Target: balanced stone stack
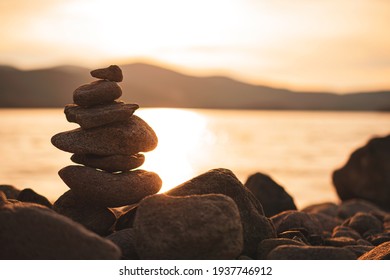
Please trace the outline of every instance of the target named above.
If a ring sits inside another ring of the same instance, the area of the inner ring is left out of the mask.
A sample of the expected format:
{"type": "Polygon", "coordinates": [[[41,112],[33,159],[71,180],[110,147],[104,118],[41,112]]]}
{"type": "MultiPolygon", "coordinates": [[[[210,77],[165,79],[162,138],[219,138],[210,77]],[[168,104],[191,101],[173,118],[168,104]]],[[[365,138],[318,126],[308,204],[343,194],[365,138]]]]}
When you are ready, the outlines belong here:
{"type": "Polygon", "coordinates": [[[73,153],[71,160],[79,165],[67,166],[59,171],[59,176],[71,190],[66,193],[57,200],[54,205],[54,210],[68,216],[81,223],[90,229],[101,234],[108,234],[108,229],[115,221],[115,216],[108,208],[119,207],[136,203],[146,196],[157,193],[160,189],[162,182],[157,174],[142,170],[133,170],[144,164],[145,156],[139,152],[147,152],[153,150],[157,145],[158,140],[154,130],[143,120],[132,113],[140,107],[136,104],[126,104],[120,101],[116,101],[122,94],[121,87],[116,83],[122,81],[123,77],[121,69],[114,64],[106,68],[91,71],[91,75],[99,80],[81,86],[74,91],[73,96],[74,104],[66,105],[65,114],[68,121],[78,123],[81,128],[59,133],[52,137],[52,145],[64,151],[73,153]],[[105,226],[101,227],[102,220],[108,221],[105,226]],[[100,216],[105,216],[103,220],[100,216]]]}

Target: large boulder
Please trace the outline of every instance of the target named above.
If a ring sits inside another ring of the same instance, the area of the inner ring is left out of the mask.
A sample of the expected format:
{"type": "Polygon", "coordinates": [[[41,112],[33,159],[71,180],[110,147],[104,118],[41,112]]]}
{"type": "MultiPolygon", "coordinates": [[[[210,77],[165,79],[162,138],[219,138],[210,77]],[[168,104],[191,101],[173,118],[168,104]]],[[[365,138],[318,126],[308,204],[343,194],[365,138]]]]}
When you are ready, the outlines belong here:
{"type": "Polygon", "coordinates": [[[166,192],[166,194],[173,196],[201,195],[204,194],[223,194],[232,198],[237,205],[240,213],[244,237],[244,247],[243,254],[253,258],[256,257],[256,249],[258,244],[264,239],[277,237],[276,236],[275,230],[270,220],[266,217],[264,215],[263,209],[260,203],[254,196],[237,178],[230,170],[220,168],[211,170],[192,179],[166,192]]]}
{"type": "Polygon", "coordinates": [[[345,165],[333,173],[333,182],[339,196],[342,200],[346,200],[354,198],[359,198],[367,200],[387,210],[390,210],[390,135],[380,138],[372,138],[365,146],[360,148],[353,152],[345,165]]]}
{"type": "Polygon", "coordinates": [[[267,217],[271,217],[277,214],[286,210],[297,210],[294,202],[292,197],[286,192],[284,188],[275,182],[270,176],[260,173],[255,173],[248,178],[245,185],[254,195],[258,199],[262,205],[264,212],[267,217]]]}

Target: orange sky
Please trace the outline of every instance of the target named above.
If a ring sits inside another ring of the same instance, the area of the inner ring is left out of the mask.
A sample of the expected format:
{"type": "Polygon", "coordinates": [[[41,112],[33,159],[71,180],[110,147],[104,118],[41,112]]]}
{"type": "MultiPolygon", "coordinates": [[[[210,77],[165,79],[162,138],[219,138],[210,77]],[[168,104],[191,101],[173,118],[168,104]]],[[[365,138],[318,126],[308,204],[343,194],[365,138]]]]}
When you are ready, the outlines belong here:
{"type": "Polygon", "coordinates": [[[328,90],[342,92],[390,88],[390,0],[295,0],[163,0],[110,0],[0,0],[0,64],[9,64],[25,69],[63,64],[71,64],[92,67],[115,63],[124,63],[143,60],[161,63],[189,73],[202,75],[221,74],[252,82],[304,90],[328,90]]]}

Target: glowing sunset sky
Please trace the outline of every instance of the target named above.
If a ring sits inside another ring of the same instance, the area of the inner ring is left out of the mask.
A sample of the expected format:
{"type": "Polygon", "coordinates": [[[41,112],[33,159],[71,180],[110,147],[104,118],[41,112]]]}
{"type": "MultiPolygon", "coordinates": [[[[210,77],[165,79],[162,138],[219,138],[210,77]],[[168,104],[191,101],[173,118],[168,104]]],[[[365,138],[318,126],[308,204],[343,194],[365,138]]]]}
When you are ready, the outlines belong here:
{"type": "Polygon", "coordinates": [[[115,63],[121,64],[136,61],[147,61],[170,66],[188,73],[204,75],[217,74],[225,75],[251,82],[307,90],[328,90],[341,92],[390,88],[390,1],[384,0],[219,0],[109,0],[0,0],[0,63],[27,69],[65,64],[92,67],[115,63]]]}

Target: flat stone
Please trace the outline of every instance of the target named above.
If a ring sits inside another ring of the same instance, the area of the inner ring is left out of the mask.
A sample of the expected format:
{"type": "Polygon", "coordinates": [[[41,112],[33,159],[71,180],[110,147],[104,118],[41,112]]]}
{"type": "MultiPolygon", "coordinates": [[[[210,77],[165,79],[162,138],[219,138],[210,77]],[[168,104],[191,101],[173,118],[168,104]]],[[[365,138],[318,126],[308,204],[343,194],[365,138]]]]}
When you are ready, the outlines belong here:
{"type": "Polygon", "coordinates": [[[293,198],[286,192],[284,188],[277,183],[269,176],[258,172],[250,176],[244,185],[254,194],[254,196],[258,199],[262,206],[264,211],[265,216],[271,217],[277,214],[286,210],[297,210],[293,198]]]}
{"type": "Polygon", "coordinates": [[[72,165],[59,170],[60,177],[76,196],[93,204],[106,207],[120,207],[138,202],[146,196],[157,193],[161,189],[162,182],[160,178],[156,173],[139,170],[131,171],[115,174],[97,170],[89,167],[72,165]]]}
{"type": "Polygon", "coordinates": [[[322,226],[317,219],[313,216],[307,213],[294,210],[288,210],[271,217],[271,221],[272,221],[276,229],[277,233],[280,233],[284,231],[291,230],[299,228],[303,228],[307,230],[309,234],[320,234],[323,230],[322,226]]]}
{"type": "Polygon", "coordinates": [[[27,188],[28,189],[23,189],[19,194],[17,198],[17,200],[21,201],[22,202],[27,202],[39,204],[45,206],[49,208],[52,208],[52,203],[45,197],[35,192],[34,190],[27,188]]]}
{"type": "Polygon", "coordinates": [[[260,242],[260,243],[257,249],[257,259],[262,260],[266,259],[268,254],[274,249],[279,246],[284,245],[289,245],[304,246],[307,244],[298,241],[286,238],[269,238],[271,239],[266,239],[260,242]]]}
{"type": "Polygon", "coordinates": [[[79,124],[82,129],[88,129],[105,125],[118,122],[124,122],[129,121],[134,112],[140,107],[136,104],[125,104],[122,102],[115,102],[111,104],[97,105],[92,107],[86,108],[79,106],[75,104],[69,104],[65,106],[64,112],[68,121],[79,124]]]}
{"type": "Polygon", "coordinates": [[[332,238],[329,238],[325,239],[325,245],[330,246],[338,247],[342,247],[350,245],[357,245],[357,241],[355,239],[348,237],[336,237],[332,238]]]}
{"type": "Polygon", "coordinates": [[[52,210],[40,205],[27,203],[19,203],[17,204],[8,203],[0,205],[0,223],[1,227],[0,234],[0,259],[17,260],[51,260],[102,259],[119,259],[121,254],[119,248],[111,242],[100,237],[77,223],[66,217],[59,214],[52,210]]]}
{"type": "Polygon", "coordinates": [[[142,200],[138,207],[134,223],[137,251],[141,259],[171,259],[175,260],[182,259],[188,260],[197,259],[234,259],[240,255],[243,245],[242,227],[239,212],[236,204],[229,196],[219,194],[199,195],[180,197],[167,196],[162,194],[148,197],[142,200]]]}
{"type": "Polygon", "coordinates": [[[272,250],[267,256],[268,260],[356,260],[356,255],[348,249],[335,247],[325,246],[307,246],[285,245],[281,245],[272,250]]]}
{"type": "Polygon", "coordinates": [[[100,235],[105,236],[112,232],[112,228],[116,220],[114,213],[106,207],[96,206],[78,198],[74,195],[72,189],[66,192],[56,200],[53,206],[53,210],[60,214],[68,217],[74,221],[80,223],[88,229],[100,235]]]}
{"type": "Polygon", "coordinates": [[[335,227],[342,224],[343,220],[340,219],[336,217],[333,217],[329,215],[321,213],[310,213],[311,216],[317,219],[320,223],[324,231],[332,232],[335,227]]]}
{"type": "Polygon", "coordinates": [[[289,230],[279,233],[278,236],[279,238],[295,240],[301,242],[305,244],[309,244],[309,242],[307,239],[307,238],[301,231],[297,230],[289,230]]]}
{"type": "Polygon", "coordinates": [[[150,126],[143,120],[137,116],[133,115],[127,123],[119,123],[108,126],[99,127],[85,130],[79,128],[74,130],[59,133],[53,136],[51,140],[52,144],[59,149],[68,152],[78,154],[92,154],[104,156],[113,155],[133,155],[142,152],[147,152],[156,148],[158,141],[156,134],[150,126]]]}
{"type": "Polygon", "coordinates": [[[367,231],[369,231],[373,233],[378,233],[382,231],[383,227],[382,223],[378,218],[371,214],[369,213],[359,212],[347,220],[343,223],[343,226],[347,226],[353,229],[359,233],[360,235],[364,236],[367,231]]]}
{"type": "Polygon", "coordinates": [[[17,199],[18,195],[19,195],[20,191],[19,189],[11,185],[3,184],[1,185],[0,186],[0,191],[2,191],[8,199],[17,199]]]}
{"type": "Polygon", "coordinates": [[[88,107],[103,104],[108,104],[119,98],[122,94],[122,91],[119,85],[115,82],[104,80],[99,80],[88,84],[83,85],[79,87],[74,91],[73,96],[73,100],[75,104],[85,107],[88,107]]]}
{"type": "Polygon", "coordinates": [[[129,155],[119,155],[105,156],[101,156],[90,154],[72,154],[71,160],[76,163],[85,165],[86,166],[103,170],[109,172],[128,171],[139,167],[143,164],[145,160],[145,156],[143,154],[129,155]]]}
{"type": "Polygon", "coordinates": [[[106,239],[111,241],[115,244],[121,249],[122,255],[121,259],[128,260],[139,260],[139,257],[136,251],[135,244],[135,232],[133,228],[129,228],[117,231],[106,237],[106,239]]]}
{"type": "Polygon", "coordinates": [[[91,76],[100,79],[105,79],[111,81],[117,82],[121,82],[123,80],[123,76],[122,71],[119,66],[115,65],[110,65],[109,67],[97,69],[90,72],[91,76]]]}
{"type": "Polygon", "coordinates": [[[264,239],[277,237],[276,236],[275,230],[270,220],[266,217],[264,215],[262,207],[260,203],[249,190],[249,189],[244,186],[230,170],[220,168],[211,170],[192,179],[166,192],[166,194],[174,196],[200,195],[205,194],[223,194],[232,198],[237,205],[240,212],[244,237],[244,248],[242,254],[246,255],[253,258],[256,256],[256,249],[258,244],[264,239]]]}
{"type": "Polygon", "coordinates": [[[390,233],[389,233],[383,232],[385,233],[380,233],[369,235],[371,236],[366,237],[366,240],[375,246],[377,246],[388,241],[390,241],[390,233]]]}
{"type": "Polygon", "coordinates": [[[380,245],[375,247],[371,250],[359,257],[359,260],[390,260],[390,241],[383,243],[380,245]]]}
{"type": "Polygon", "coordinates": [[[333,237],[348,237],[357,240],[361,239],[362,237],[358,232],[351,228],[346,226],[337,226],[333,229],[332,236],[333,237]]]}

